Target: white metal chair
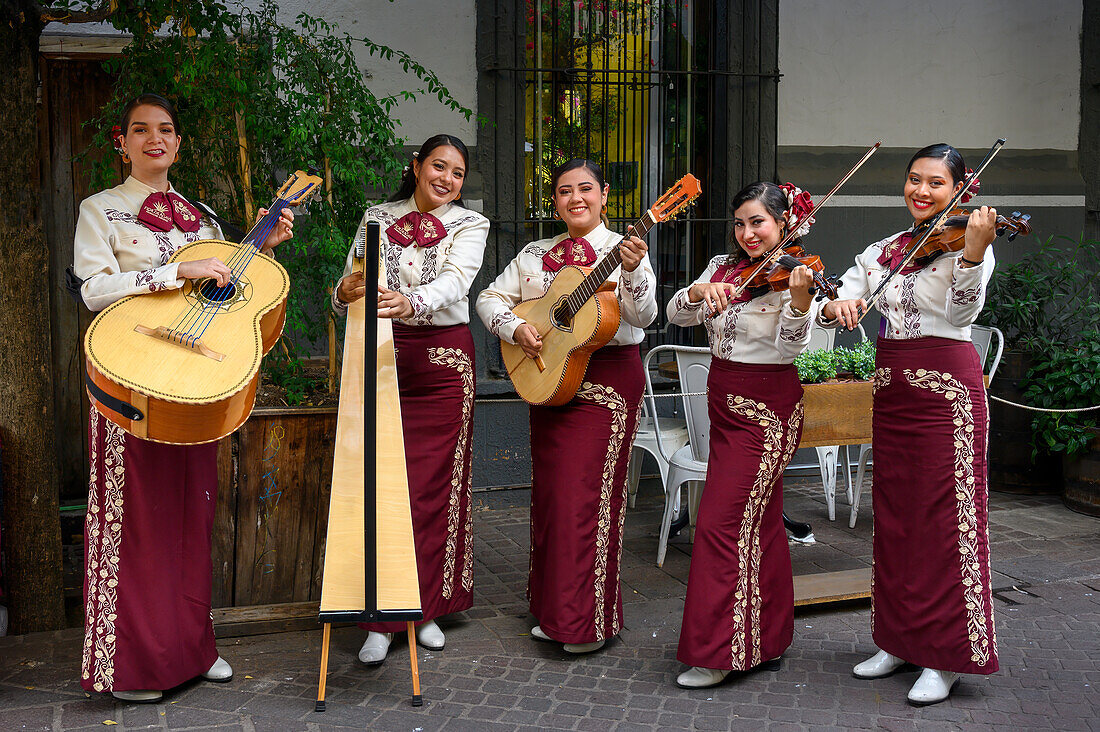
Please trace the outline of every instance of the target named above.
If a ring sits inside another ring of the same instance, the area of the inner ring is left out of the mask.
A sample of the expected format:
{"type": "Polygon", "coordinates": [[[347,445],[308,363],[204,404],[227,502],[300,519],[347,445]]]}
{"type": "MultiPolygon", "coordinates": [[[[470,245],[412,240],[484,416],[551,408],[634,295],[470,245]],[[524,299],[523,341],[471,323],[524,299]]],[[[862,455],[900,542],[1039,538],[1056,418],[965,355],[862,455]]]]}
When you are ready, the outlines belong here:
{"type": "MultiPolygon", "coordinates": [[[[648,405],[643,401],[638,427],[628,466],[628,502],[630,509],[635,507],[641,471],[645,453],[652,455],[658,466],[662,486],[667,482],[668,463],[662,455],[658,446],[658,439],[653,421],[648,417],[648,405]]],[[[660,425],[661,429],[660,438],[671,454],[688,443],[688,432],[685,420],[671,417],[662,418],[660,425]]]]}
{"type": "Polygon", "coordinates": [[[657,554],[657,565],[662,566],[666,553],[671,523],[679,508],[681,485],[689,484],[689,506],[697,504],[702,485],[705,480],[709,453],[709,420],[707,399],[705,395],[711,357],[709,348],[668,345],[655,347],[646,354],[643,369],[646,381],[645,397],[648,414],[654,426],[655,442],[659,453],[669,467],[664,481],[665,503],[657,554]],[[688,439],[688,443],[674,449],[662,439],[665,432],[657,408],[653,390],[650,364],[657,355],[672,351],[677,363],[681,395],[698,393],[703,396],[681,396],[688,439]]]}
{"type": "MultiPolygon", "coordinates": [[[[1003,333],[995,327],[971,325],[971,338],[984,371],[994,334],[997,340],[997,348],[988,371],[984,374],[991,380],[995,374],[1003,353],[1004,341],[1003,333]]],[[[867,462],[866,458],[870,456],[871,445],[864,445],[866,455],[861,451],[850,514],[849,527],[854,528],[856,524],[860,500],[867,462]]]]}

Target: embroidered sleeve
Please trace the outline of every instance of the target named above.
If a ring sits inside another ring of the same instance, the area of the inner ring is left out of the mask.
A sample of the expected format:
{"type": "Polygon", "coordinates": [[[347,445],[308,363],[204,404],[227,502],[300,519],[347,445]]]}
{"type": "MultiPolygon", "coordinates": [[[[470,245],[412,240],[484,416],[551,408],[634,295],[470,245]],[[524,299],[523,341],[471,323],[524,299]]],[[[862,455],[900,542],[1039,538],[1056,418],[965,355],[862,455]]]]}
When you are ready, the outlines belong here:
{"type": "Polygon", "coordinates": [[[525,255],[525,249],[517,255],[487,288],[482,291],[477,298],[475,306],[478,315],[487,329],[503,340],[514,344],[514,332],[524,321],[512,313],[512,308],[522,300],[522,290],[519,258],[525,255]]]}
{"type": "Polygon", "coordinates": [[[178,277],[178,263],[167,264],[140,272],[122,271],[115,254],[111,224],[105,211],[87,200],[81,203],[74,242],[74,272],[84,280],[81,290],[82,299],[90,310],[99,311],[127,296],[178,288],[183,285],[183,280],[178,277]]]}
{"type": "Polygon", "coordinates": [[[657,315],[656,291],[656,277],[647,254],[636,269],[632,273],[620,269],[619,284],[617,292],[622,318],[627,323],[638,328],[645,328],[655,320],[657,315]]]}
{"type": "Polygon", "coordinates": [[[705,314],[703,300],[696,302],[690,302],[689,291],[692,285],[709,281],[717,268],[726,257],[719,256],[712,259],[702,274],[690,285],[676,292],[666,307],[666,314],[670,323],[682,326],[691,326],[703,323],[705,314]]]}
{"type": "Polygon", "coordinates": [[[984,307],[987,285],[995,266],[995,261],[992,247],[988,247],[981,266],[961,267],[961,258],[956,257],[952,272],[952,281],[947,291],[944,304],[945,318],[950,325],[962,328],[972,324],[984,307]]]}
{"type": "MultiPolygon", "coordinates": [[[[880,269],[877,260],[882,251],[883,247],[890,243],[897,235],[896,234],[871,245],[856,257],[854,264],[843,275],[838,286],[838,299],[853,299],[868,298],[873,288],[871,277],[871,272],[880,269]]],[[[816,319],[818,324],[827,328],[836,328],[839,324],[839,320],[835,319],[829,320],[825,319],[823,309],[819,309],[816,319]]]]}
{"type": "Polygon", "coordinates": [[[788,293],[784,293],[783,298],[785,302],[779,312],[778,325],[778,331],[775,342],[775,346],[784,360],[791,361],[809,345],[812,324],[814,320],[815,312],[820,306],[816,301],[811,302],[810,308],[804,315],[796,315],[791,306],[791,301],[788,293]]]}
{"type": "Polygon", "coordinates": [[[406,320],[415,325],[432,325],[432,312],[424,301],[423,297],[414,290],[408,290],[403,293],[408,299],[413,310],[413,315],[406,320]]]}

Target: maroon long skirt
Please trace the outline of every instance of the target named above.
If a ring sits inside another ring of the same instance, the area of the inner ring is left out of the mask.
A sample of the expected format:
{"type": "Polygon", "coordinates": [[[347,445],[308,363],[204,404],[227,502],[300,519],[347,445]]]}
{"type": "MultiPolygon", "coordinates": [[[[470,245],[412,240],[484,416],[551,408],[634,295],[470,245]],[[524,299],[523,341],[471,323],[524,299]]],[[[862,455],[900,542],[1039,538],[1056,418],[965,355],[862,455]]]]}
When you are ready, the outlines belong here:
{"type": "Polygon", "coordinates": [[[873,543],[872,626],[874,641],[879,648],[922,667],[963,673],[990,674],[998,669],[990,580],[987,514],[987,406],[981,366],[972,343],[933,337],[908,340],[878,340],[874,385],[873,440],[875,451],[873,483],[874,539],[873,543]]]}
{"type": "Polygon", "coordinates": [[[699,508],[677,659],[689,665],[713,669],[746,670],[779,656],[790,646],[793,636],[793,581],[790,555],[782,518],[782,475],[800,441],[803,419],[802,388],[794,365],[746,364],[714,359],[708,379],[708,410],[711,423],[707,477],[699,508]]]}
{"type": "MultiPolygon", "coordinates": [[[[472,607],[473,543],[471,503],[471,439],[475,390],[474,345],[468,325],[412,327],[394,322],[397,368],[418,575],[424,622],[472,607]]],[[[406,628],[405,622],[362,623],[359,627],[376,632],[399,632],[406,628]]]]}
{"type": "Polygon", "coordinates": [[[533,480],[531,503],[531,550],[528,592],[531,612],[548,636],[563,643],[588,643],[612,637],[621,630],[623,616],[619,577],[627,494],[626,477],[644,383],[638,346],[603,347],[594,353],[579,391],[569,403],[558,407],[530,407],[533,480]]]}
{"type": "Polygon", "coordinates": [[[134,438],[92,409],[90,420],[90,479],[85,529],[85,629],[81,684],[88,691],[166,690],[206,672],[218,658],[211,618],[212,567],[211,560],[211,534],[217,499],[217,443],[191,446],[161,444],[134,438]]]}

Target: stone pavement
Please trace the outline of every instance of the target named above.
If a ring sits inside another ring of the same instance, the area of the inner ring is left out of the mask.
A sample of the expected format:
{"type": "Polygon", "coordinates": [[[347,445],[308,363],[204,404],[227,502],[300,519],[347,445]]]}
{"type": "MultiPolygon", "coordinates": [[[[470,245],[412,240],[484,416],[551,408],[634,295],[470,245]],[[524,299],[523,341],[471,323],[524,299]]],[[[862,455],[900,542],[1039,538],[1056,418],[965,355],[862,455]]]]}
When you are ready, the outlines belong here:
{"type": "MultiPolygon", "coordinates": [[[[904,703],[915,672],[871,682],[853,679],[849,669],[871,651],[868,603],[796,612],[795,639],[778,673],[756,673],[713,689],[692,691],[675,688],[672,678],[683,668],[674,658],[691,547],[677,536],[662,570],[654,566],[660,501],[653,486],[645,484],[636,509],[628,513],[623,572],[626,630],[600,653],[572,658],[555,645],[533,641],[523,596],[528,560],[527,490],[477,494],[475,608],[440,623],[447,634],[447,648],[439,653],[418,649],[425,706],[411,708],[407,645],[399,638],[386,664],[368,669],[355,659],[363,634],[352,626],[334,629],[326,713],[313,713],[321,631],[295,632],[221,640],[221,653],[235,667],[236,677],[228,684],[192,683],[168,693],[160,705],[127,705],[102,695],[87,696],[77,684],[81,638],[78,629],[0,639],[0,730],[67,730],[137,729],[270,731],[371,729],[384,731],[609,730],[998,729],[1100,730],[1100,521],[1070,512],[1055,498],[992,495],[990,518],[1001,672],[987,677],[965,676],[948,703],[917,709],[904,703]]],[[[828,523],[819,482],[790,480],[786,492],[788,514],[813,522],[818,545],[791,545],[796,573],[849,569],[867,565],[872,520],[868,490],[856,530],[848,530],[845,500],[838,498],[838,522],[828,523]]]]}

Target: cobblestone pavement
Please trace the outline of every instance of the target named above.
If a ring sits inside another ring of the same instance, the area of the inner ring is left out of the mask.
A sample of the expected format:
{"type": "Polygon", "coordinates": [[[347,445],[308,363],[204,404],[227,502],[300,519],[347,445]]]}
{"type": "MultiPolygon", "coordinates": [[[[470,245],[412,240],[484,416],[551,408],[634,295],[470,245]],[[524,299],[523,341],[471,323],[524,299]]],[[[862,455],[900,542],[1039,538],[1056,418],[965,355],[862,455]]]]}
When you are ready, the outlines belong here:
{"type": "MultiPolygon", "coordinates": [[[[797,612],[794,641],[779,672],[753,674],[709,690],[683,691],[671,683],[682,666],[674,659],[691,547],[677,536],[662,570],[655,567],[656,530],[661,508],[654,486],[645,484],[636,509],[629,513],[623,563],[626,630],[600,653],[573,658],[554,644],[533,642],[523,594],[528,563],[528,491],[478,494],[475,608],[440,623],[448,637],[445,651],[419,651],[425,706],[411,708],[407,646],[399,638],[384,666],[367,669],[355,659],[363,634],[352,626],[334,629],[326,713],[313,712],[321,632],[295,632],[221,640],[221,653],[235,667],[236,677],[228,684],[192,683],[171,691],[156,705],[122,704],[104,695],[87,696],[77,684],[81,638],[78,629],[0,639],[0,730],[68,730],[137,729],[278,731],[371,729],[388,731],[609,730],[998,729],[1100,730],[1100,521],[1070,512],[1055,498],[992,495],[990,517],[1001,672],[987,677],[965,676],[948,703],[917,709],[904,703],[915,672],[875,681],[856,681],[849,669],[871,651],[868,603],[797,612]]],[[[840,497],[836,523],[826,520],[820,484],[795,479],[786,490],[788,514],[813,522],[819,544],[791,546],[796,574],[856,568],[869,563],[871,522],[870,498],[867,494],[857,529],[847,529],[847,507],[840,497]]]]}

